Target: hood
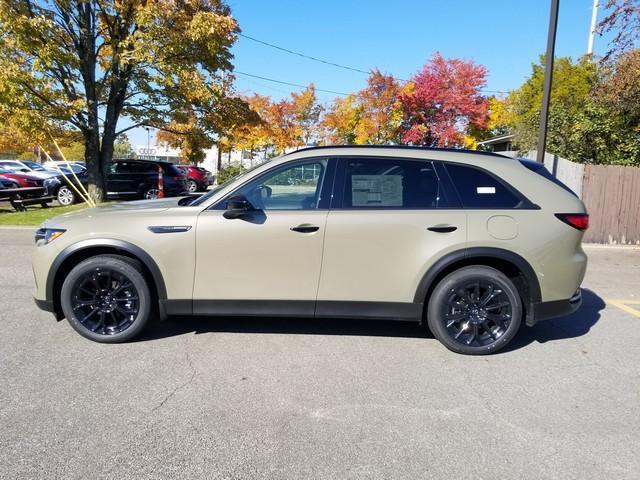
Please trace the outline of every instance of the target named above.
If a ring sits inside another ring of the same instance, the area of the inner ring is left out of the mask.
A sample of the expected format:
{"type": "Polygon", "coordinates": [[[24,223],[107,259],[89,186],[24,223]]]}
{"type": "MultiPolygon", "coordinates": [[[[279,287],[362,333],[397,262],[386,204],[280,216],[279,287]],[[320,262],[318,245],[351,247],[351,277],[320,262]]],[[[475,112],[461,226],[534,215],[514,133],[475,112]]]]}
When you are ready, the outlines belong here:
{"type": "Polygon", "coordinates": [[[114,215],[119,215],[124,213],[129,214],[140,212],[142,213],[147,212],[160,212],[176,206],[181,197],[173,197],[169,198],[152,200],[144,200],[100,205],[96,207],[70,212],[48,220],[43,226],[49,227],[62,226],[71,221],[96,218],[114,215]]]}
{"type": "MultiPolygon", "coordinates": [[[[35,177],[38,179],[46,179],[57,176],[59,174],[53,171],[37,171],[33,170],[26,173],[25,171],[24,173],[28,175],[35,177]]],[[[23,173],[23,172],[15,172],[18,173],[23,173]]]]}

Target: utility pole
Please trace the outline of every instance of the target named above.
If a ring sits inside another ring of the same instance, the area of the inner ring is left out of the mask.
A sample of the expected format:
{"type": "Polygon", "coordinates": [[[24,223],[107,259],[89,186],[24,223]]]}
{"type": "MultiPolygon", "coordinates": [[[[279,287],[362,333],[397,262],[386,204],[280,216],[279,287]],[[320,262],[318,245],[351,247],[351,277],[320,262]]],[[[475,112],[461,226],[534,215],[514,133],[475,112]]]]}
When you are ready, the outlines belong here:
{"type": "Polygon", "coordinates": [[[150,134],[151,128],[147,126],[145,126],[144,129],[146,130],[147,134],[147,154],[148,154],[150,147],[150,134]]]}
{"type": "Polygon", "coordinates": [[[543,94],[540,118],[540,125],[538,142],[537,147],[537,162],[544,163],[544,156],[546,147],[547,125],[553,73],[554,57],[559,5],[559,0],[551,0],[551,7],[548,34],[546,56],[545,72],[543,88],[543,94]]]}
{"type": "Polygon", "coordinates": [[[596,30],[597,19],[599,4],[599,0],[593,0],[592,15],[589,34],[588,43],[587,54],[590,55],[593,53],[594,41],[596,30]]]}

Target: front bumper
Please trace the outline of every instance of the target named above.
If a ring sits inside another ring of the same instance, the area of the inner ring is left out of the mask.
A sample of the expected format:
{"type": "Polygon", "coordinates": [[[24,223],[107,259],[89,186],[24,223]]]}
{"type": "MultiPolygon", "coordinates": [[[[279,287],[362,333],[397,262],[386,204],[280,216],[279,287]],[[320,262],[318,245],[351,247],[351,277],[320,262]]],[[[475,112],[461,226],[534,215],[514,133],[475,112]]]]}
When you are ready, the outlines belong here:
{"type": "Polygon", "coordinates": [[[571,298],[564,300],[545,302],[535,304],[531,304],[527,315],[526,324],[531,327],[540,321],[569,315],[577,311],[580,307],[582,303],[581,289],[578,289],[571,298]]]}

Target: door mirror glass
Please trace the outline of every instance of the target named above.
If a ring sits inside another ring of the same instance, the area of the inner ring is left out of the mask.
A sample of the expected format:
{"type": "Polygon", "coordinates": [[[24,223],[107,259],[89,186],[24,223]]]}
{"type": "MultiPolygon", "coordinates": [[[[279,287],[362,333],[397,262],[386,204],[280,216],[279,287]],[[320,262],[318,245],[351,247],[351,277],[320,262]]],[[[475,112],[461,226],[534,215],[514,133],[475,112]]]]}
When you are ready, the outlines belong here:
{"type": "Polygon", "coordinates": [[[230,219],[240,218],[241,217],[250,211],[254,210],[254,208],[250,202],[243,196],[232,196],[227,202],[227,208],[223,215],[225,218],[230,219]]]}

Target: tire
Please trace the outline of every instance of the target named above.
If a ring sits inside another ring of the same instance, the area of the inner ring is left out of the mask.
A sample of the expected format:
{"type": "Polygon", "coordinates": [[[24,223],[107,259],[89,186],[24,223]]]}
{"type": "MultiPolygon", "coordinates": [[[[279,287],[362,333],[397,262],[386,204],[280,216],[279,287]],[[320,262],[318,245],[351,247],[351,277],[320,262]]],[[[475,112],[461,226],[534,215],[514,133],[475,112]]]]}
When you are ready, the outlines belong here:
{"type": "Polygon", "coordinates": [[[439,282],[433,291],[428,303],[427,322],[432,333],[443,345],[454,352],[470,355],[483,355],[496,352],[503,348],[513,339],[521,325],[523,309],[519,293],[509,278],[496,269],[485,266],[468,266],[450,273],[439,282]]]}
{"type": "Polygon", "coordinates": [[[153,187],[148,189],[144,192],[143,197],[145,199],[157,199],[159,194],[159,190],[156,188],[154,188],[153,187]]]}
{"type": "Polygon", "coordinates": [[[142,274],[142,264],[134,259],[117,255],[99,255],[85,260],[73,268],[64,280],[60,295],[60,301],[63,312],[71,326],[81,335],[93,341],[104,343],[119,343],[128,341],[140,333],[148,323],[152,309],[152,298],[148,283],[142,274]]]}
{"type": "Polygon", "coordinates": [[[74,204],[76,201],[76,195],[74,191],[69,187],[63,184],[58,190],[56,194],[57,200],[60,205],[66,206],[74,204]]]}
{"type": "Polygon", "coordinates": [[[187,188],[189,193],[195,193],[199,190],[199,186],[197,182],[194,180],[188,180],[187,183],[187,188]]]}

